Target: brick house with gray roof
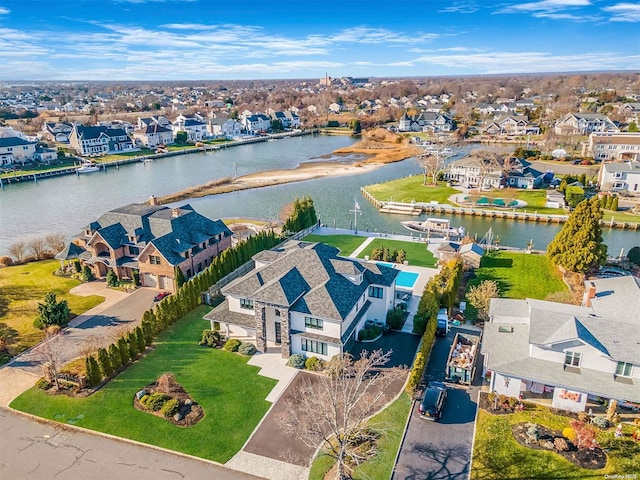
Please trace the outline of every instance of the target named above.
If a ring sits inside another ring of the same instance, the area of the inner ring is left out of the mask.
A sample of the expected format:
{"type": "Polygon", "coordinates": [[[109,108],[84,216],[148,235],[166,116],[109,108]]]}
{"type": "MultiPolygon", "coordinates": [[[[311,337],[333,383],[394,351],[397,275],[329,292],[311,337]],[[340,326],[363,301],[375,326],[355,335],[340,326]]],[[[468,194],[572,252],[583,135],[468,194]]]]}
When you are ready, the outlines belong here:
{"type": "Polygon", "coordinates": [[[640,404],[640,302],[640,279],[632,276],[586,280],[584,297],[581,306],[530,299],[520,300],[497,298],[491,300],[489,313],[490,321],[485,324],[481,351],[484,356],[484,373],[490,373],[490,390],[507,396],[540,397],[551,399],[552,407],[572,411],[584,411],[588,399],[615,399],[624,404],[640,404]]]}
{"type": "Polygon", "coordinates": [[[203,270],[224,250],[231,246],[232,233],[221,220],[212,220],[198,213],[189,205],[171,208],[165,206],[141,204],[131,204],[110,211],[85,227],[73,241],[73,256],[68,256],[71,249],[67,248],[55,258],[63,259],[78,258],[91,267],[96,277],[104,277],[109,269],[113,269],[120,278],[131,278],[132,270],[138,270],[143,286],[175,291],[175,267],[180,268],[187,279],[203,270]]]}
{"type": "Polygon", "coordinates": [[[348,350],[367,320],[379,319],[385,322],[387,311],[394,306],[395,282],[398,270],[362,260],[340,257],[338,249],[321,243],[288,242],[285,246],[254,255],[255,269],[221,289],[226,300],[204,317],[213,322],[218,322],[245,336],[254,336],[258,350],[265,352],[269,341],[281,346],[282,356],[286,358],[296,353],[328,360],[333,356],[348,350]]]}

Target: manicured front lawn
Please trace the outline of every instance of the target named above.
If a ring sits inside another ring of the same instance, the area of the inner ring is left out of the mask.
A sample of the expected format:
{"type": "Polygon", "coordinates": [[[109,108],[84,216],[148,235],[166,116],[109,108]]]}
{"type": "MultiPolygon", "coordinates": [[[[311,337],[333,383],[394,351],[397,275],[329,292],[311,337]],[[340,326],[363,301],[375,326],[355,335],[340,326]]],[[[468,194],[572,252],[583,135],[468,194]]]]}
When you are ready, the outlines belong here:
{"type": "Polygon", "coordinates": [[[583,469],[575,465],[554,452],[530,449],[522,446],[514,439],[511,430],[511,425],[530,421],[558,431],[569,426],[570,418],[550,413],[545,407],[538,406],[532,411],[526,411],[505,415],[493,415],[484,410],[479,410],[475,433],[471,476],[472,480],[484,480],[512,478],[604,478],[608,474],[622,474],[640,471],[640,445],[629,438],[630,432],[625,433],[627,440],[613,440],[614,429],[599,430],[597,439],[601,446],[608,447],[608,461],[606,467],[600,470],[583,469]]]}
{"type": "MultiPolygon", "coordinates": [[[[448,200],[450,196],[461,193],[460,191],[451,187],[447,187],[445,182],[439,182],[437,186],[429,185],[423,185],[424,177],[419,174],[413,176],[373,185],[366,186],[365,189],[379,201],[387,201],[404,202],[409,203],[415,200],[417,202],[425,202],[436,201],[442,204],[453,204],[448,200]]],[[[417,165],[415,169],[420,169],[417,165]]]]}
{"type": "Polygon", "coordinates": [[[485,255],[482,260],[480,268],[475,271],[477,278],[468,283],[472,285],[477,284],[484,280],[494,280],[499,282],[501,297],[520,299],[528,298],[543,299],[552,293],[568,291],[567,287],[554,267],[545,255],[503,251],[498,251],[485,255]]]}
{"type": "Polygon", "coordinates": [[[0,326],[4,326],[14,331],[8,342],[11,354],[15,354],[37,343],[42,338],[42,332],[33,326],[33,322],[38,314],[37,307],[38,303],[43,301],[45,296],[49,292],[54,292],[59,300],[67,300],[73,316],[79,315],[104,301],[104,297],[98,296],[76,296],[68,293],[70,289],[80,284],[79,280],[54,276],[53,272],[61,265],[58,260],[46,260],[16,266],[0,268],[0,290],[2,294],[0,298],[0,326]]]}
{"type": "Polygon", "coordinates": [[[265,399],[276,383],[274,379],[258,376],[258,368],[246,365],[249,358],[227,351],[198,346],[202,330],[209,327],[209,322],[201,319],[211,308],[202,305],[178,321],[159,336],[154,349],[144,358],[133,364],[99,391],[86,398],[70,398],[63,395],[51,396],[35,388],[28,390],[11,403],[10,407],[45,418],[111,434],[224,463],[237,453],[271,405],[265,399]],[[158,417],[136,410],[131,403],[137,390],[155,381],[164,372],[172,372],[177,380],[205,412],[205,417],[195,426],[188,428],[178,427],[158,417]]]}
{"type": "Polygon", "coordinates": [[[340,249],[340,255],[345,256],[350,256],[366,239],[366,237],[350,235],[325,235],[309,234],[302,240],[310,242],[321,242],[336,247],[340,249]]]}
{"type": "Polygon", "coordinates": [[[362,258],[367,254],[370,258],[373,248],[389,248],[391,252],[395,249],[399,250],[403,249],[406,253],[406,258],[410,266],[416,266],[433,268],[437,265],[437,260],[430,251],[426,249],[426,244],[421,242],[407,242],[399,240],[393,240],[381,238],[376,238],[360,253],[359,257],[362,258]]]}
{"type": "MultiPolygon", "coordinates": [[[[360,465],[355,469],[353,477],[356,480],[360,479],[377,480],[388,480],[391,475],[404,430],[405,425],[412,403],[408,395],[403,392],[398,399],[377,415],[372,418],[370,425],[375,429],[384,433],[380,438],[378,444],[378,451],[374,458],[360,465]]],[[[309,480],[321,480],[335,462],[329,457],[321,453],[314,460],[311,466],[309,480]]]]}

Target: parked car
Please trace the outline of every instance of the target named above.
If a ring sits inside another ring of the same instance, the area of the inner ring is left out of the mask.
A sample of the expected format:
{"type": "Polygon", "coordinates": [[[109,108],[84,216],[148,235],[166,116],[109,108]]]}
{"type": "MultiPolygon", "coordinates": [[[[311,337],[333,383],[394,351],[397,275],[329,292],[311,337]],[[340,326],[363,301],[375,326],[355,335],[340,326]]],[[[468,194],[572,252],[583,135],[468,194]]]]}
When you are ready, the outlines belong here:
{"type": "Polygon", "coordinates": [[[154,302],[158,302],[169,295],[170,295],[170,292],[161,292],[154,296],[154,302]]]}
{"type": "Polygon", "coordinates": [[[439,419],[447,397],[447,388],[445,384],[441,382],[431,381],[428,384],[424,392],[423,397],[418,408],[418,411],[421,417],[427,419],[435,421],[439,419]]]}

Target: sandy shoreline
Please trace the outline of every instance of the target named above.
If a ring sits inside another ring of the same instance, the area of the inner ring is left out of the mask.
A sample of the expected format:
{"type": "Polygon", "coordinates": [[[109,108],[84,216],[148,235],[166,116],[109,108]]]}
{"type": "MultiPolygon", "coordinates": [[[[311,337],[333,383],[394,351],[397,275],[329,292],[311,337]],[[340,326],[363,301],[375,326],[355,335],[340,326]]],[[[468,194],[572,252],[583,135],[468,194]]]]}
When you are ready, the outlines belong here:
{"type": "Polygon", "coordinates": [[[352,162],[330,162],[322,161],[303,163],[292,169],[280,169],[253,173],[235,178],[229,177],[212,181],[206,184],[193,187],[157,199],[162,204],[177,202],[182,200],[220,194],[249,189],[258,188],[333,176],[338,176],[369,172],[381,166],[409,158],[417,153],[417,149],[409,145],[406,139],[390,133],[383,129],[376,129],[363,136],[363,140],[351,146],[334,151],[330,156],[339,155],[347,155],[351,157],[352,162]],[[357,161],[354,156],[361,157],[357,161]]]}
{"type": "Polygon", "coordinates": [[[368,172],[385,165],[381,163],[367,163],[357,162],[348,164],[332,162],[308,162],[300,165],[293,169],[279,169],[253,173],[235,178],[230,178],[214,181],[210,183],[190,188],[167,196],[159,197],[159,203],[163,204],[175,202],[191,198],[196,198],[211,195],[216,195],[236,191],[284,184],[326,177],[348,175],[368,172]]]}

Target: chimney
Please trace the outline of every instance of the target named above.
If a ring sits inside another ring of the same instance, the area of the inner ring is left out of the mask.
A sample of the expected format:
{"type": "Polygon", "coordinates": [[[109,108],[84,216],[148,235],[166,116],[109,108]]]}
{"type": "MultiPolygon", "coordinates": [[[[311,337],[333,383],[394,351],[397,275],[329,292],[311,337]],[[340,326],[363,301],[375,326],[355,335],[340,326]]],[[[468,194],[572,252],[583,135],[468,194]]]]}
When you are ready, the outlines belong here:
{"type": "Polygon", "coordinates": [[[155,195],[151,195],[149,199],[149,204],[152,206],[157,206],[158,204],[158,200],[156,196],[155,195]]]}
{"type": "Polygon", "coordinates": [[[584,303],[586,307],[590,307],[592,306],[592,302],[591,301],[596,295],[596,286],[594,282],[589,282],[589,284],[585,293],[585,299],[584,303]]]}
{"type": "Polygon", "coordinates": [[[176,218],[180,216],[181,212],[180,208],[178,207],[174,207],[176,208],[172,208],[171,213],[172,218],[176,218]]]}

